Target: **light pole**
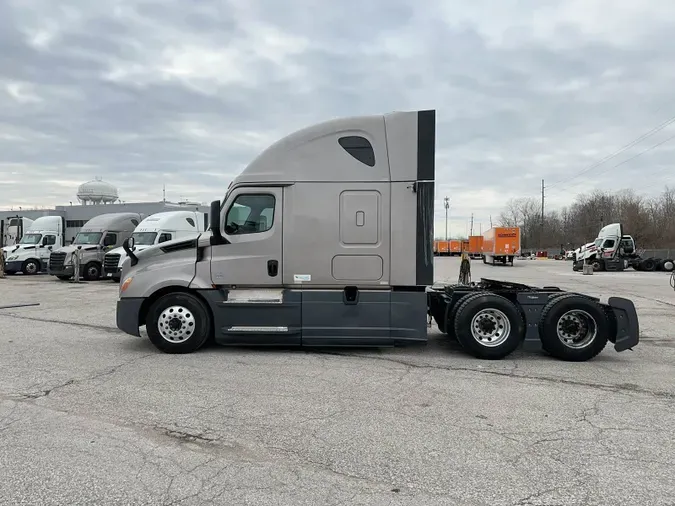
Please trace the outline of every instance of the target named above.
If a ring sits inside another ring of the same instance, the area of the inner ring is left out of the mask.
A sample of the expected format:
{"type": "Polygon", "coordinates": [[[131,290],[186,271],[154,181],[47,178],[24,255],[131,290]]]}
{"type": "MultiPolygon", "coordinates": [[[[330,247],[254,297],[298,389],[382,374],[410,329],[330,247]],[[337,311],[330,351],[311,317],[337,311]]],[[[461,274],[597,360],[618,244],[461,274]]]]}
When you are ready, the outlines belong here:
{"type": "Polygon", "coordinates": [[[445,216],[445,237],[446,243],[449,239],[448,234],[448,217],[449,203],[449,199],[447,196],[444,198],[445,216]]]}

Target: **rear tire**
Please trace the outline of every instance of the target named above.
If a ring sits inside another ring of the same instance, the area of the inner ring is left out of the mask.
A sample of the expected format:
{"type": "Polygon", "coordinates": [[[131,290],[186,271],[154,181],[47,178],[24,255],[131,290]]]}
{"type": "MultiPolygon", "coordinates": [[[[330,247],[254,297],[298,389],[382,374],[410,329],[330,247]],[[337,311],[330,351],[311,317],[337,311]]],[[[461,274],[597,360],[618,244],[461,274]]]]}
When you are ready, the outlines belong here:
{"type": "Polygon", "coordinates": [[[444,332],[451,340],[456,341],[457,339],[455,334],[454,325],[458,308],[467,300],[471,297],[482,294],[489,294],[489,292],[476,292],[472,293],[469,293],[461,297],[452,305],[447,305],[444,315],[444,332]]]}
{"type": "Polygon", "coordinates": [[[150,306],[146,320],[146,329],[151,342],[160,350],[166,353],[177,354],[191,353],[202,347],[210,337],[212,324],[210,313],[202,301],[193,294],[181,292],[167,294],[161,297],[150,306]]]}
{"type": "Polygon", "coordinates": [[[648,272],[654,271],[656,267],[656,263],[653,258],[647,258],[640,263],[640,270],[648,272]]]}
{"type": "Polygon", "coordinates": [[[549,301],[542,311],[539,323],[539,334],[543,349],[556,358],[567,361],[586,361],[596,356],[603,350],[607,343],[610,330],[610,325],[603,307],[594,301],[582,296],[574,294],[564,294],[549,301]]]}
{"type": "Polygon", "coordinates": [[[524,321],[517,307],[510,301],[504,297],[491,293],[477,293],[464,298],[462,303],[458,305],[454,320],[454,333],[463,348],[476,358],[492,360],[502,359],[514,351],[519,345],[524,335],[525,329],[524,321]]]}

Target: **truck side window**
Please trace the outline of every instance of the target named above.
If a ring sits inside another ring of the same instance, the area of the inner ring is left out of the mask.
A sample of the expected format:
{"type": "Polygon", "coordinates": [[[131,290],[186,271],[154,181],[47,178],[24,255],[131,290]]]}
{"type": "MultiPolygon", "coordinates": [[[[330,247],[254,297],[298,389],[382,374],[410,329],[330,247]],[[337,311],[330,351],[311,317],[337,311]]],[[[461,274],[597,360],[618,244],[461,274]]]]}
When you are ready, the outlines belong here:
{"type": "Polygon", "coordinates": [[[604,241],[603,248],[610,248],[614,247],[615,243],[615,240],[611,239],[608,239],[604,241]]]}
{"type": "Polygon", "coordinates": [[[116,244],[117,242],[117,234],[115,233],[109,233],[105,236],[103,245],[106,246],[111,246],[116,244]]]}
{"type": "Polygon", "coordinates": [[[238,235],[264,232],[271,229],[274,221],[275,196],[267,194],[240,194],[235,200],[229,209],[226,217],[225,226],[225,233],[231,235],[238,235]]]}
{"type": "Polygon", "coordinates": [[[338,142],[343,149],[353,157],[359,161],[371,167],[375,166],[375,157],[374,150],[370,142],[366,138],[359,136],[346,136],[338,139],[338,142]]]}
{"type": "Polygon", "coordinates": [[[56,244],[56,237],[52,235],[46,235],[43,240],[43,243],[41,243],[45,246],[54,245],[56,244]]]}
{"type": "Polygon", "coordinates": [[[163,233],[159,236],[158,243],[169,241],[172,239],[172,235],[169,233],[163,233]]]}

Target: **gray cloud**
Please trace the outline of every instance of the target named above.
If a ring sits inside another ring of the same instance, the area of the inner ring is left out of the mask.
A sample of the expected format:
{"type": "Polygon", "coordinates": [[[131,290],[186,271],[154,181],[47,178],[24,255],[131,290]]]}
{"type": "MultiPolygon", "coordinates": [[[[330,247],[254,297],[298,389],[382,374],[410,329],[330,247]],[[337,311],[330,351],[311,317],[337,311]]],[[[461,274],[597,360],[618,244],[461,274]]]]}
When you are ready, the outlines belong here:
{"type": "Polygon", "coordinates": [[[266,145],[294,129],[335,116],[424,108],[438,109],[437,231],[444,233],[443,195],[452,198],[450,230],[464,233],[471,212],[484,229],[510,197],[538,196],[542,177],[551,185],[548,202],[554,207],[568,204],[576,193],[598,187],[610,190],[630,187],[650,195],[673,181],[670,165],[675,143],[667,143],[613,170],[612,166],[675,133],[675,124],[583,177],[556,185],[675,114],[671,88],[675,47],[670,43],[675,22],[675,5],[665,2],[595,1],[477,1],[470,3],[401,0],[325,3],[319,9],[314,1],[197,0],[122,0],[111,6],[89,1],[5,0],[0,7],[0,207],[62,204],[74,199],[76,185],[97,175],[119,186],[124,200],[158,200],[164,182],[170,199],[182,197],[206,201],[221,197],[231,178],[266,145]]]}

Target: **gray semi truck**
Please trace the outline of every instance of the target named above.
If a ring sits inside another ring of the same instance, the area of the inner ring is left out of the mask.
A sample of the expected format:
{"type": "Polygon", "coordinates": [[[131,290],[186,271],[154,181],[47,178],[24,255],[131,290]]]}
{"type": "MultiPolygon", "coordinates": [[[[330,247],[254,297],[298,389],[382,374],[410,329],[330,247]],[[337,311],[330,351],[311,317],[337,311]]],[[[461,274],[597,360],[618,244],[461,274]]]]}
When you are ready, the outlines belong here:
{"type": "Polygon", "coordinates": [[[74,276],[76,263],[79,263],[79,277],[88,281],[98,280],[101,276],[105,253],[112,249],[121,246],[123,242],[130,237],[137,225],[145,218],[142,214],[126,212],[127,213],[109,213],[96,216],[85,223],[76,236],[72,244],[57,249],[50,254],[48,272],[61,280],[68,280],[74,276]],[[75,255],[80,255],[76,259],[75,255]]]}
{"type": "Polygon", "coordinates": [[[260,154],[231,183],[223,200],[211,203],[210,229],[195,239],[171,241],[134,253],[132,240],[123,244],[128,257],[123,263],[116,312],[118,329],[138,337],[143,326],[154,346],[167,353],[192,353],[210,340],[223,345],[338,346],[392,346],[427,342],[428,327],[434,319],[440,330],[458,340],[466,351],[478,358],[499,360],[520,347],[543,349],[562,360],[581,361],[595,357],[610,341],[619,352],[639,344],[639,324],[632,301],[612,296],[603,304],[597,298],[552,287],[540,288],[489,279],[466,285],[434,285],[433,229],[435,172],[435,110],[427,110],[337,119],[313,125],[282,138],[260,154]]]}

